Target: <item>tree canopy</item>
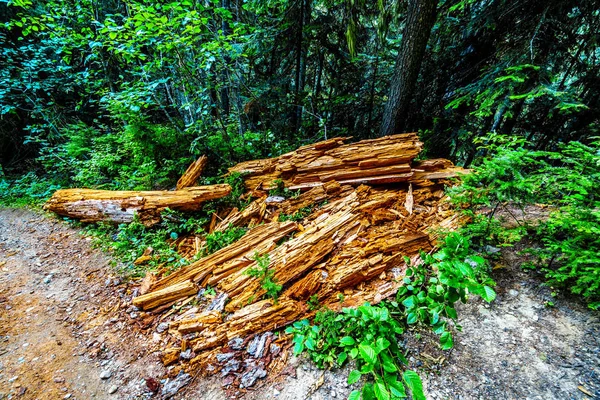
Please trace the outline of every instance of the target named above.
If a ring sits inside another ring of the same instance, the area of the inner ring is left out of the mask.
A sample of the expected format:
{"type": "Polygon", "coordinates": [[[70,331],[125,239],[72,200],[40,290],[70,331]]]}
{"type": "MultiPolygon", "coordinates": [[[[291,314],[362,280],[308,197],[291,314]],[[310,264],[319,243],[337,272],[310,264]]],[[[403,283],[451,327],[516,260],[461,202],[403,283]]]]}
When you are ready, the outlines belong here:
{"type": "MultiPolygon", "coordinates": [[[[361,139],[379,136],[386,106],[391,107],[390,83],[408,76],[407,64],[397,63],[412,31],[411,10],[424,1],[250,0],[115,1],[13,0],[0,3],[0,63],[0,123],[1,163],[5,173],[35,172],[49,175],[66,185],[142,188],[170,186],[194,156],[205,154],[221,168],[245,159],[272,156],[310,142],[336,136],[350,136],[361,139]]],[[[490,132],[524,135],[537,149],[552,149],[562,142],[585,141],[598,134],[600,79],[598,71],[600,7],[596,1],[575,2],[523,0],[439,1],[437,12],[424,47],[412,84],[414,88],[404,102],[399,130],[421,132],[429,156],[444,156],[467,166],[479,153],[472,140],[490,132]]]]}

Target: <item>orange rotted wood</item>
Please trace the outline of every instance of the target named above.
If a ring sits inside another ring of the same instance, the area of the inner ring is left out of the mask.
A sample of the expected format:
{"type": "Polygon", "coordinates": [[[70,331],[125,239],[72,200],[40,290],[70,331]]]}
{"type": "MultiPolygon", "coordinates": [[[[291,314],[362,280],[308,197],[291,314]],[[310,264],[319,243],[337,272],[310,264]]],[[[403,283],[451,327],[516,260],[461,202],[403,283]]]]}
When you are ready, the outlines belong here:
{"type": "Polygon", "coordinates": [[[208,161],[207,156],[203,155],[191,164],[185,172],[178,181],[176,186],[177,190],[180,190],[187,187],[195,186],[203,171],[208,161]]]}
{"type": "Polygon", "coordinates": [[[194,211],[199,210],[202,204],[207,201],[227,196],[231,191],[231,187],[225,184],[191,187],[176,191],[116,191],[85,189],[64,189],[56,191],[46,204],[45,209],[61,215],[80,220],[84,222],[111,221],[118,223],[124,223],[133,221],[135,213],[139,214],[141,219],[156,222],[161,210],[167,208],[182,211],[194,211]]]}

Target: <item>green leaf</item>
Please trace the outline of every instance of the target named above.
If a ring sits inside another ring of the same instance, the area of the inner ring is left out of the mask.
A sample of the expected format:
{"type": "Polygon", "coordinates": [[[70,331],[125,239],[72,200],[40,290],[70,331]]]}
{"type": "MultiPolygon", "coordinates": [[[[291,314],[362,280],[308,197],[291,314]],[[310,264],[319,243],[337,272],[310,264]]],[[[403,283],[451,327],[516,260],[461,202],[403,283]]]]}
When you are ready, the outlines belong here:
{"type": "Polygon", "coordinates": [[[388,390],[383,382],[379,380],[375,383],[374,388],[375,395],[378,400],[390,400],[390,394],[388,390]]]}
{"type": "Polygon", "coordinates": [[[310,337],[308,337],[305,342],[305,346],[310,350],[314,350],[315,348],[315,342],[314,338],[310,337]]]}
{"type": "Polygon", "coordinates": [[[301,354],[304,350],[304,345],[303,341],[296,341],[294,347],[294,354],[297,355],[301,354]]]}
{"type": "Polygon", "coordinates": [[[416,298],[415,296],[411,296],[407,298],[401,303],[407,308],[412,308],[415,306],[416,302],[416,298]]]}
{"type": "Polygon", "coordinates": [[[362,343],[358,346],[361,357],[366,361],[364,362],[366,362],[370,364],[374,364],[376,360],[376,353],[374,349],[369,345],[362,343]]]}
{"type": "Polygon", "coordinates": [[[349,336],[346,336],[341,339],[340,340],[340,344],[344,346],[350,346],[355,344],[356,342],[353,338],[349,336]]]}
{"type": "Polygon", "coordinates": [[[453,340],[452,335],[451,333],[446,331],[445,333],[444,331],[440,337],[440,343],[443,350],[448,350],[452,348],[453,346],[453,340]]]}
{"type": "Polygon", "coordinates": [[[407,323],[409,324],[413,324],[417,322],[418,317],[416,313],[412,312],[407,315],[407,323]]]}
{"type": "Polygon", "coordinates": [[[423,390],[422,382],[418,374],[410,370],[406,370],[403,375],[403,379],[407,386],[411,390],[412,394],[414,400],[426,400],[423,390]]]}
{"type": "Polygon", "coordinates": [[[488,302],[492,302],[496,297],[496,294],[494,290],[488,286],[484,286],[482,296],[483,299],[488,302]]]}
{"type": "Polygon", "coordinates": [[[404,386],[401,382],[397,381],[396,376],[395,374],[391,375],[387,375],[385,376],[385,380],[388,385],[389,388],[392,395],[393,396],[397,398],[403,398],[407,397],[406,392],[404,386]]]}
{"type": "Polygon", "coordinates": [[[369,383],[363,386],[362,393],[362,399],[365,400],[371,400],[375,399],[375,395],[373,389],[373,384],[369,383]]]}
{"type": "Polygon", "coordinates": [[[454,307],[446,306],[445,309],[446,313],[448,316],[450,318],[454,320],[458,319],[457,318],[457,313],[454,307]]]}
{"type": "Polygon", "coordinates": [[[352,370],[349,375],[347,381],[348,384],[351,385],[357,382],[360,378],[362,374],[357,370],[352,370]]]}
{"type": "Polygon", "coordinates": [[[358,390],[355,390],[351,392],[347,400],[360,400],[361,394],[362,393],[358,390]]]}

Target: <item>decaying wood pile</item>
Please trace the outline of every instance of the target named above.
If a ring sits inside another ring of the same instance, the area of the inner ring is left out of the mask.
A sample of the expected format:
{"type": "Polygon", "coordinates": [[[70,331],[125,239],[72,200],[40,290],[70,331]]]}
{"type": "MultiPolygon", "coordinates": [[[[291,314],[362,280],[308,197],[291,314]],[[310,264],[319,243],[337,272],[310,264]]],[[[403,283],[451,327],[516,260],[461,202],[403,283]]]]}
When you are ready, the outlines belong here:
{"type": "MultiPolygon", "coordinates": [[[[243,173],[247,199],[253,200],[244,209],[223,210],[222,215],[215,215],[208,231],[222,231],[231,226],[248,227],[247,233],[236,242],[166,276],[148,275],[132,302],[156,324],[160,323],[166,335],[161,343],[164,364],[180,363],[175,370],[196,370],[233,376],[245,387],[244,378],[249,372],[242,363],[220,362],[228,354],[239,355],[242,344],[259,341],[281,348],[283,338],[276,339],[269,333],[315,313],[307,305],[308,301],[336,310],[360,305],[366,301],[376,303],[394,294],[401,284],[405,268],[404,255],[416,259],[420,250],[428,251],[433,248],[439,229],[454,229],[459,221],[445,200],[444,185],[464,171],[443,159],[413,161],[423,147],[415,134],[403,134],[344,145],[346,138],[337,138],[307,146],[276,158],[244,162],[230,169],[231,173],[243,173]],[[267,297],[260,280],[248,273],[259,268],[257,255],[264,259],[266,254],[273,281],[283,287],[277,300],[267,297]],[[283,187],[295,195],[285,199],[268,191],[283,187]]],[[[213,187],[188,188],[154,197],[144,193],[124,195],[116,200],[108,196],[100,199],[74,192],[70,195],[59,193],[50,201],[48,209],[67,215],[95,221],[106,215],[107,206],[87,206],[109,198],[129,213],[145,211],[150,203],[155,210],[167,206],[175,209],[173,201],[158,203],[158,198],[177,198],[180,192],[191,194],[199,190],[201,201],[227,194],[230,188],[218,185],[213,187]]],[[[251,365],[266,368],[281,364],[267,348],[251,365]]]]}

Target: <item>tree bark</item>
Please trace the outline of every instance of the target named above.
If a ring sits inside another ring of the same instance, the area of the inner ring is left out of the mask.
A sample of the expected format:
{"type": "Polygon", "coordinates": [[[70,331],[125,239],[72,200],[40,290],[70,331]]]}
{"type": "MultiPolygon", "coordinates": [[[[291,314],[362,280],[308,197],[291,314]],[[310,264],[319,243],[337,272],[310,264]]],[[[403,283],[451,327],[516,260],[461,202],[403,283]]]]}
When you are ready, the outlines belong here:
{"type": "Polygon", "coordinates": [[[436,8],[437,0],[410,0],[408,10],[408,14],[401,45],[396,61],[395,70],[392,79],[388,101],[385,107],[380,133],[381,137],[401,132],[404,128],[404,121],[418,76],[425,51],[432,27],[435,21],[437,12],[436,8]]]}

